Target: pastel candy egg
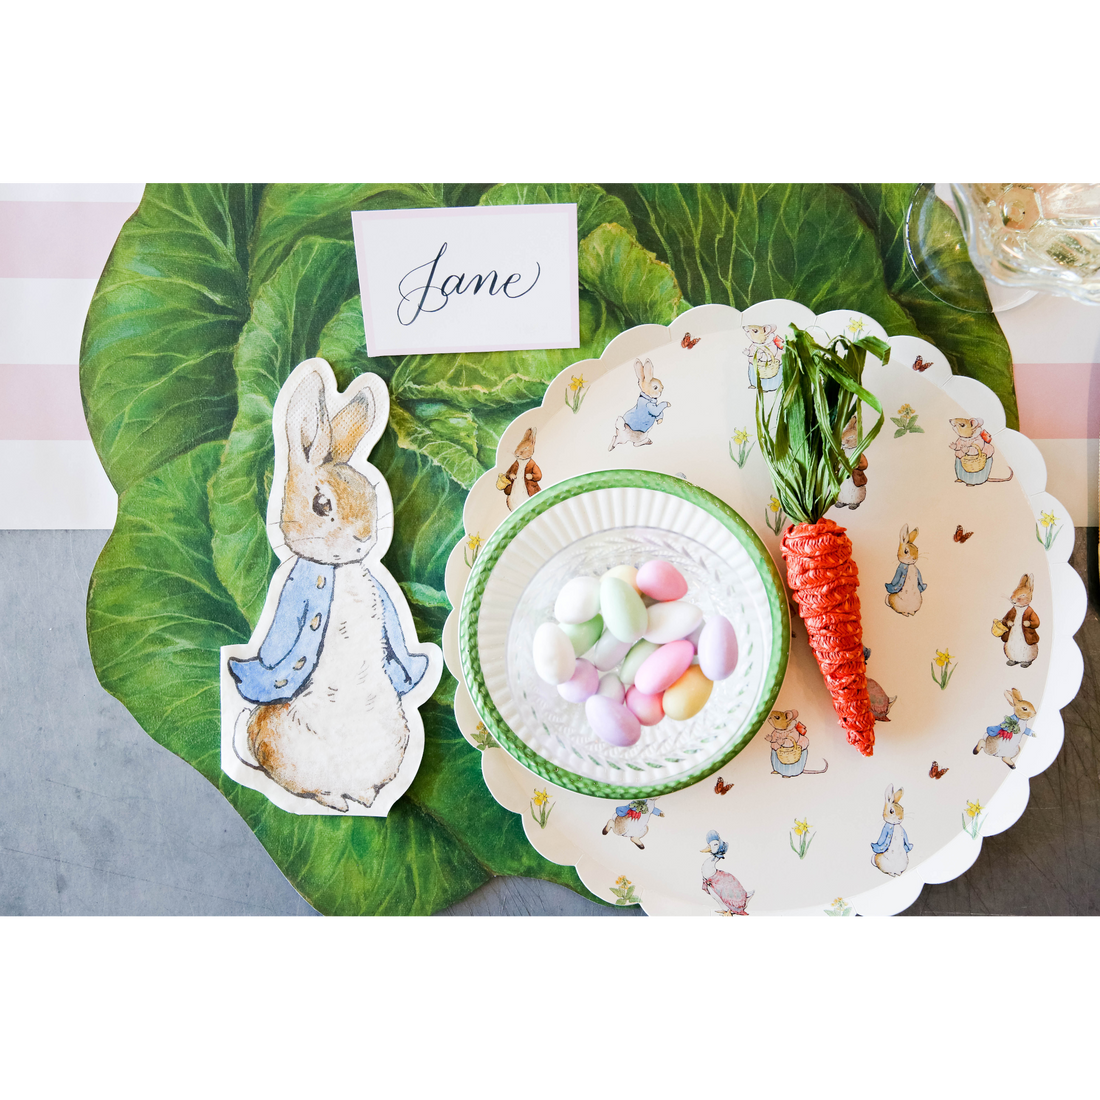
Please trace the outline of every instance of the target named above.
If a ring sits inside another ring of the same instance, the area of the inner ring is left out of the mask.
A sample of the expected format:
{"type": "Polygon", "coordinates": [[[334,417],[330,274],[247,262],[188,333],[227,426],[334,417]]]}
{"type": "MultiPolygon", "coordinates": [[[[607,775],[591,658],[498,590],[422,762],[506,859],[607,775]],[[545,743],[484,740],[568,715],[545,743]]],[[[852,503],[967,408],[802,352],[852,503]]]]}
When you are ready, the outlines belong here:
{"type": "Polygon", "coordinates": [[[554,605],[554,616],[561,624],[580,624],[590,621],[600,610],[600,582],[594,577],[576,577],[566,583],[559,593],[554,605]]]}
{"type": "Polygon", "coordinates": [[[604,624],[601,616],[597,614],[592,618],[581,624],[563,623],[560,628],[571,642],[575,656],[580,657],[593,647],[599,639],[604,630],[604,624]]]}
{"type": "Polygon", "coordinates": [[[600,582],[600,607],[606,627],[618,640],[634,643],[646,632],[648,624],[648,613],[638,593],[621,578],[605,576],[600,582]]]}
{"type": "Polygon", "coordinates": [[[627,707],[638,719],[641,725],[647,727],[657,725],[664,716],[661,694],[646,694],[640,691],[636,686],[632,686],[627,693],[625,701],[627,707]]]}
{"type": "Polygon", "coordinates": [[[690,666],[677,681],[668,688],[664,693],[662,702],[666,716],[675,720],[686,720],[697,714],[707,702],[711,694],[713,683],[706,677],[698,666],[690,666]]]}
{"type": "Polygon", "coordinates": [[[708,618],[700,635],[698,645],[699,666],[705,676],[714,681],[724,680],[730,676],[736,667],[738,660],[738,645],[734,628],[725,617],[715,615],[708,618]]]}
{"type": "Polygon", "coordinates": [[[633,588],[637,592],[639,591],[637,581],[638,570],[634,567],[629,565],[620,565],[614,567],[606,572],[603,576],[617,578],[622,580],[633,588]]]}
{"type": "Polygon", "coordinates": [[[702,610],[695,605],[682,600],[669,603],[656,603],[647,610],[647,629],[643,632],[646,640],[661,644],[687,638],[702,621],[702,610]]]}
{"type": "Polygon", "coordinates": [[[655,694],[663,691],[679,679],[691,664],[694,653],[691,643],[686,640],[677,640],[661,646],[644,660],[636,672],[633,685],[644,694],[655,694]]]}
{"type": "Polygon", "coordinates": [[[641,726],[637,717],[625,706],[607,697],[596,694],[590,697],[585,704],[586,717],[593,731],[605,742],[612,745],[622,747],[633,745],[639,740],[641,733],[641,726]]]}
{"type": "Polygon", "coordinates": [[[631,648],[631,643],[618,640],[610,631],[605,629],[604,633],[596,644],[592,660],[596,667],[602,672],[606,672],[616,667],[623,659],[631,648]]]}
{"type": "Polygon", "coordinates": [[[624,687],[616,674],[608,671],[599,680],[597,694],[611,699],[618,703],[623,703],[625,691],[624,687]]]}
{"type": "Polygon", "coordinates": [[[655,559],[643,564],[637,571],[637,587],[645,595],[659,601],[673,601],[682,599],[688,591],[687,581],[675,567],[666,561],[655,559]]]}
{"type": "Polygon", "coordinates": [[[539,677],[549,684],[558,685],[570,680],[574,673],[576,664],[576,656],[572,643],[561,627],[554,623],[544,623],[536,630],[533,641],[532,652],[535,670],[539,677]]]}
{"type": "Polygon", "coordinates": [[[628,686],[634,683],[637,670],[646,659],[659,648],[655,643],[639,640],[628,651],[619,670],[619,677],[622,683],[628,686]]]}
{"type": "Polygon", "coordinates": [[[559,684],[557,688],[560,695],[567,701],[573,703],[583,703],[590,697],[596,693],[599,683],[599,675],[594,665],[589,661],[582,659],[577,659],[574,674],[569,680],[559,684]]]}

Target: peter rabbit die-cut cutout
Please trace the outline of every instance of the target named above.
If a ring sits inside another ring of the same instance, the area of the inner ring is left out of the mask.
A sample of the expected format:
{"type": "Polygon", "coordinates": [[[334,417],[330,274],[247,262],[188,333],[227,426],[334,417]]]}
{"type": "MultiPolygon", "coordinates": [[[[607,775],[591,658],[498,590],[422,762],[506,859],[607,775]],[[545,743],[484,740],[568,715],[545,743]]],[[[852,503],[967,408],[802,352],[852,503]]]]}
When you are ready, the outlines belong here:
{"type": "Polygon", "coordinates": [[[316,357],[298,365],[279,391],[272,415],[275,461],[267,515],[268,538],[281,563],[272,577],[263,611],[248,644],[221,647],[221,758],[223,771],[233,780],[261,793],[281,809],[298,814],[384,816],[415,778],[423,754],[424,728],[418,709],[439,685],[443,662],[440,647],[417,639],[411,611],[397,583],[381,562],[392,538],[394,510],[387,482],[367,459],[389,420],[389,397],[384,381],[373,373],[359,376],[340,394],[329,363],[316,357]]]}

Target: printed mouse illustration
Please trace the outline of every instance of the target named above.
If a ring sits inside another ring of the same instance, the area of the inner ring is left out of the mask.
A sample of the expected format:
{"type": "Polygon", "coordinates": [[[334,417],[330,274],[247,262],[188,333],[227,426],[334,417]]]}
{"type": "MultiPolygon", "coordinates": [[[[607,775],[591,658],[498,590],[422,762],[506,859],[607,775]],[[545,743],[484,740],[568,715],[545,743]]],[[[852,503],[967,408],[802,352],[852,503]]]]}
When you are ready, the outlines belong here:
{"type": "MultiPolygon", "coordinates": [[[[441,651],[432,643],[418,643],[408,603],[380,560],[389,544],[393,507],[387,483],[365,459],[388,419],[388,394],[380,377],[364,374],[352,384],[346,402],[330,417],[328,403],[340,399],[331,369],[323,359],[304,362],[293,372],[276,401],[273,428],[286,439],[285,451],[277,444],[275,486],[268,510],[268,532],[278,529],[282,566],[275,574],[258,627],[249,645],[224,647],[222,654],[238,700],[227,699],[223,680],[223,731],[239,764],[264,775],[296,799],[311,800],[332,811],[348,813],[351,803],[382,816],[413,779],[423,748],[423,727],[416,707],[431,695],[442,672],[441,651]],[[410,753],[400,782],[394,782],[410,753]],[[240,700],[256,706],[242,711],[240,700]]],[[[223,766],[234,778],[250,783],[229,757],[223,739],[223,766]]]]}
{"type": "Polygon", "coordinates": [[[504,493],[508,509],[511,511],[521,503],[541,490],[540,482],[543,475],[541,469],[534,460],[536,428],[528,427],[513,453],[516,460],[505,473],[499,476],[496,484],[504,493]],[[522,481],[525,492],[515,492],[515,483],[520,477],[520,466],[523,462],[522,481]]]}
{"type": "Polygon", "coordinates": [[[791,777],[803,774],[822,774],[828,770],[828,760],[824,761],[825,768],[808,771],[805,766],[808,754],[808,739],[806,726],[797,721],[799,711],[791,709],[784,711],[777,710],[770,713],[768,720],[771,727],[765,735],[771,746],[771,760],[772,774],[778,774],[784,777],[791,777]]]}
{"type": "Polygon", "coordinates": [[[756,388],[758,381],[760,390],[767,392],[777,390],[781,383],[781,354],[784,347],[784,339],[776,334],[776,325],[747,325],[742,327],[751,343],[742,350],[749,359],[748,370],[749,388],[756,388]]]}
{"type": "Polygon", "coordinates": [[[1012,709],[1012,713],[1006,716],[998,725],[987,727],[986,736],[980,739],[972,751],[975,756],[982,752],[1000,759],[1011,769],[1015,769],[1015,762],[1025,742],[1025,738],[1035,736],[1028,723],[1037,713],[1036,707],[1030,702],[1023,699],[1016,687],[1004,692],[1005,697],[1012,709]]]}
{"type": "Polygon", "coordinates": [[[705,834],[707,846],[700,851],[709,855],[702,863],[702,890],[722,906],[717,912],[722,916],[747,915],[747,904],[755,892],[747,892],[737,878],[728,872],[718,869],[718,862],[724,858],[729,846],[714,829],[705,834]]]}
{"type": "Polygon", "coordinates": [[[893,579],[885,584],[887,594],[885,603],[896,612],[910,617],[918,611],[922,604],[922,593],[927,589],[916,563],[920,552],[915,544],[920,528],[914,528],[910,531],[907,524],[900,529],[897,557],[899,563],[893,579]]]}
{"type": "Polygon", "coordinates": [[[639,359],[633,364],[640,395],[634,407],[616,419],[614,435],[608,449],[612,451],[618,445],[630,442],[636,447],[653,444],[649,434],[654,425],[662,423],[665,410],[672,407],[670,402],[658,400],[663,392],[663,383],[653,376],[653,365],[648,358],[644,363],[639,359]]]}
{"type": "Polygon", "coordinates": [[[900,803],[904,792],[902,787],[895,792],[893,785],[886,787],[883,815],[884,824],[878,840],[871,844],[874,866],[884,873],[894,877],[901,875],[907,868],[909,858],[908,854],[913,848],[901,823],[905,813],[900,803]]]}
{"type": "MultiPolygon", "coordinates": [[[[868,480],[865,472],[868,467],[867,454],[863,453],[859,458],[853,473],[842,483],[835,507],[856,510],[866,498],[868,480]]],[[[846,426],[842,435],[842,445],[849,462],[857,445],[857,434],[856,419],[854,415],[846,426]]]]}
{"type": "Polygon", "coordinates": [[[1017,665],[1026,669],[1037,658],[1039,637],[1036,629],[1040,624],[1039,618],[1030,605],[1034,594],[1034,574],[1029,573],[1021,576],[1020,581],[1010,597],[1012,606],[1002,618],[993,622],[992,632],[995,637],[1003,638],[1003,648],[1009,666],[1017,665]]]}
{"type": "Polygon", "coordinates": [[[955,455],[956,482],[974,486],[990,482],[1008,482],[1015,476],[1010,468],[1008,478],[990,478],[995,451],[990,434],[983,430],[984,419],[980,418],[952,418],[948,420],[957,437],[948,445],[955,455]]]}
{"type": "Polygon", "coordinates": [[[615,816],[609,820],[602,830],[602,836],[611,832],[618,836],[626,837],[639,849],[646,848],[641,839],[648,833],[650,816],[663,817],[663,812],[657,807],[654,799],[634,800],[627,804],[616,807],[615,816]]]}

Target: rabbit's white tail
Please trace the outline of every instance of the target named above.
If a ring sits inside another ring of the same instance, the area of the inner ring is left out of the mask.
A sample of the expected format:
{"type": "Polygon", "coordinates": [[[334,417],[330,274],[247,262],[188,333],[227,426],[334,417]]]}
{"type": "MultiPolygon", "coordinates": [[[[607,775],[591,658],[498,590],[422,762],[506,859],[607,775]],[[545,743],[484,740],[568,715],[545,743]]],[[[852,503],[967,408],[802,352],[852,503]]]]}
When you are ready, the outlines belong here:
{"type": "Polygon", "coordinates": [[[253,712],[249,710],[242,710],[235,721],[232,744],[234,752],[238,759],[247,766],[255,770],[261,770],[251,752],[248,741],[248,725],[253,712]]]}

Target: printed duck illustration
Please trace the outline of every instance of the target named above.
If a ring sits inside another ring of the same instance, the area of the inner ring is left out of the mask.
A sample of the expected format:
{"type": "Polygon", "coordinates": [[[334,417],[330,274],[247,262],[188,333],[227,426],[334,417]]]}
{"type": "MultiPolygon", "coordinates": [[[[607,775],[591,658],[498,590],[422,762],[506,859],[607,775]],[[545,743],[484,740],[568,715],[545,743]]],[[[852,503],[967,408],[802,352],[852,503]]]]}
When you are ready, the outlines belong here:
{"type": "Polygon", "coordinates": [[[709,854],[702,864],[702,890],[722,906],[717,912],[723,915],[747,915],[746,908],[748,902],[755,892],[747,892],[735,876],[717,868],[718,861],[723,859],[728,849],[728,845],[715,830],[710,830],[706,836],[707,846],[699,851],[709,854]]]}

